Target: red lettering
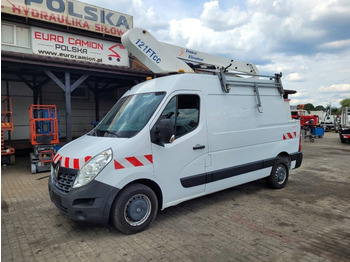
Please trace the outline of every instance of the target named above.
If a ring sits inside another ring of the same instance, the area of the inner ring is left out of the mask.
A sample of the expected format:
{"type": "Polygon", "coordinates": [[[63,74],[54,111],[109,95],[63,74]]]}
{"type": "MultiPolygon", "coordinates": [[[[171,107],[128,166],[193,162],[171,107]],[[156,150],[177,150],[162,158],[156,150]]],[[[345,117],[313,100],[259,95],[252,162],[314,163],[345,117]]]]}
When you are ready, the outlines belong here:
{"type": "Polygon", "coordinates": [[[31,16],[37,18],[39,17],[39,11],[34,9],[32,10],[31,11],[31,16]]]}
{"type": "Polygon", "coordinates": [[[56,21],[56,16],[55,15],[51,13],[48,20],[51,21],[57,22],[56,21]]]}
{"type": "Polygon", "coordinates": [[[19,15],[20,13],[21,15],[21,6],[18,6],[12,5],[12,12],[15,14],[17,11],[19,15]]]}
{"type": "Polygon", "coordinates": [[[72,23],[70,22],[68,17],[65,17],[65,21],[66,25],[72,25],[72,23]]]}
{"type": "Polygon", "coordinates": [[[64,37],[60,35],[50,34],[46,34],[42,32],[37,31],[33,33],[35,34],[34,35],[35,39],[43,40],[47,41],[51,41],[60,43],[64,43],[64,37]]]}
{"type": "Polygon", "coordinates": [[[106,34],[110,34],[110,32],[107,26],[103,26],[104,29],[103,30],[106,34]]]}
{"type": "Polygon", "coordinates": [[[75,20],[76,22],[75,26],[77,26],[82,27],[81,22],[81,20],[75,20]]]}
{"type": "Polygon", "coordinates": [[[96,32],[100,32],[101,31],[100,24],[95,24],[95,30],[96,32]]]}
{"type": "Polygon", "coordinates": [[[26,8],[23,6],[22,5],[22,9],[25,15],[29,15],[28,14],[30,10],[29,6],[28,8],[26,8]]]}
{"type": "Polygon", "coordinates": [[[41,11],[40,14],[40,18],[43,20],[47,20],[48,18],[48,13],[45,11],[41,11]]]}
{"type": "Polygon", "coordinates": [[[90,29],[89,25],[87,21],[85,21],[83,27],[84,29],[88,29],[89,30],[90,29]]]}
{"type": "Polygon", "coordinates": [[[35,31],[34,34],[35,39],[41,39],[41,32],[35,31]]]}
{"type": "Polygon", "coordinates": [[[115,27],[112,27],[110,28],[102,24],[95,24],[95,31],[97,32],[101,32],[107,34],[115,35],[120,36],[124,34],[126,32],[123,30],[119,29],[115,27]]]}
{"type": "Polygon", "coordinates": [[[27,16],[30,10],[30,8],[26,8],[22,6],[22,10],[23,10],[25,15],[27,16]]]}
{"type": "Polygon", "coordinates": [[[65,17],[63,16],[59,16],[58,15],[57,20],[59,23],[64,23],[65,19],[65,17]]]}

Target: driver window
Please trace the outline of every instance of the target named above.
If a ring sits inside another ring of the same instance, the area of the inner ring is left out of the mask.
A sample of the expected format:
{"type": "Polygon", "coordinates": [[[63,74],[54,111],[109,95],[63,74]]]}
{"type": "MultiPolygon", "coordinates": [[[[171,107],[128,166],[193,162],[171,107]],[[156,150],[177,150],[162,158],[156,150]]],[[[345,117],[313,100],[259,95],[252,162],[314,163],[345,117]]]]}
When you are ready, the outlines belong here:
{"type": "Polygon", "coordinates": [[[161,116],[161,119],[167,118],[170,119],[175,127],[176,132],[175,137],[177,138],[182,136],[194,130],[198,126],[199,120],[199,107],[200,103],[198,95],[179,95],[172,98],[164,110],[161,116]]]}

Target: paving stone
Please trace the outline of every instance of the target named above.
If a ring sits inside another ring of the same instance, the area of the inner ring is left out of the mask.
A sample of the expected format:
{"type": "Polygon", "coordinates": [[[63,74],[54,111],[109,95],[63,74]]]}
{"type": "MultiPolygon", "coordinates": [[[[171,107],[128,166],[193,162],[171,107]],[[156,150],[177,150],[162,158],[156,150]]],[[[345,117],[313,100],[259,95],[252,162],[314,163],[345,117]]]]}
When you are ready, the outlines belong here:
{"type": "Polygon", "coordinates": [[[269,261],[311,261],[350,261],[350,171],[349,166],[350,144],[341,144],[336,133],[326,133],[323,139],[316,139],[314,143],[304,142],[303,148],[304,158],[301,168],[291,171],[287,187],[281,190],[272,190],[267,188],[263,180],[257,181],[179,204],[159,212],[153,224],[148,230],[135,235],[124,235],[109,225],[94,225],[73,221],[67,217],[50,202],[47,187],[47,172],[31,175],[29,157],[17,157],[15,165],[1,167],[1,261],[138,261],[190,261],[269,261]]]}

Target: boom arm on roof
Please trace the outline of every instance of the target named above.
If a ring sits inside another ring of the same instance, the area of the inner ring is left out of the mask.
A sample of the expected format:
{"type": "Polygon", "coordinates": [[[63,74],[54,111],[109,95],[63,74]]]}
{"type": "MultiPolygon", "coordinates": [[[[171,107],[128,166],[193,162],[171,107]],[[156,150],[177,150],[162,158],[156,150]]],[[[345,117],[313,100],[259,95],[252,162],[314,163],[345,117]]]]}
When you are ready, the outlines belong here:
{"type": "Polygon", "coordinates": [[[122,35],[122,44],[136,57],[151,70],[155,73],[162,73],[177,72],[180,70],[184,70],[184,72],[194,72],[193,70],[185,61],[212,66],[249,74],[254,75],[258,75],[258,70],[255,65],[248,63],[233,60],[222,57],[212,55],[187,48],[183,48],[178,46],[172,45],[159,41],[155,38],[146,30],[138,28],[133,28],[122,35]]]}

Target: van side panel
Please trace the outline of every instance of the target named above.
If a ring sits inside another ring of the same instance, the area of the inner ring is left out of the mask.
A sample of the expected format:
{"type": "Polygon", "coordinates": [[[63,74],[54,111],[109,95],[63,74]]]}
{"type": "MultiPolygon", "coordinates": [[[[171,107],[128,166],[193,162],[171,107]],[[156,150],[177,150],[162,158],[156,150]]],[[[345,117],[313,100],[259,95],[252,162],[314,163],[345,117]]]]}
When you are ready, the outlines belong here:
{"type": "Polygon", "coordinates": [[[207,173],[212,173],[214,182],[206,184],[206,192],[212,192],[258,179],[266,177],[270,174],[274,158],[282,152],[292,153],[297,152],[298,138],[299,132],[295,121],[290,121],[285,111],[285,103],[279,92],[272,84],[271,87],[264,87],[259,89],[262,108],[262,112],[259,112],[257,105],[257,98],[252,87],[242,87],[236,86],[230,90],[229,94],[210,94],[207,96],[208,136],[209,152],[211,161],[207,168],[207,173]],[[221,179],[222,169],[227,169],[226,173],[232,172],[232,176],[227,175],[227,178],[221,179]],[[234,174],[237,166],[241,166],[237,175],[234,174]],[[245,173],[243,169],[247,169],[245,173]],[[288,135],[291,134],[292,138],[288,135]]]}

